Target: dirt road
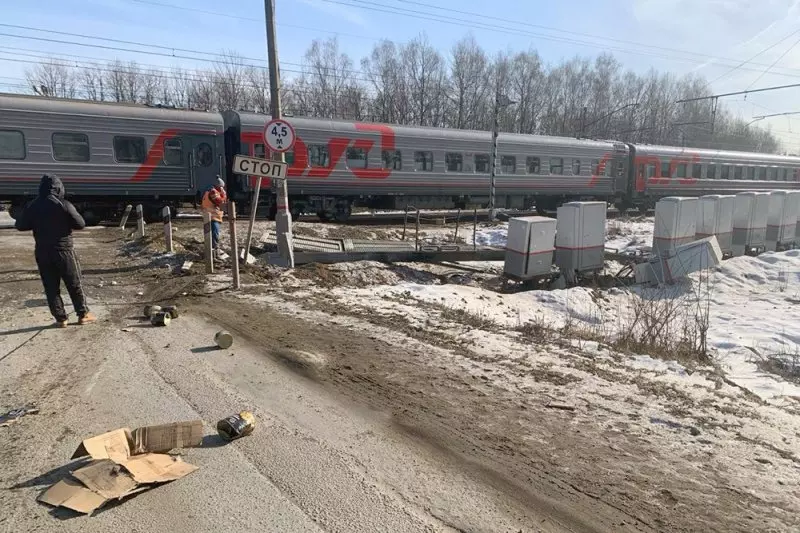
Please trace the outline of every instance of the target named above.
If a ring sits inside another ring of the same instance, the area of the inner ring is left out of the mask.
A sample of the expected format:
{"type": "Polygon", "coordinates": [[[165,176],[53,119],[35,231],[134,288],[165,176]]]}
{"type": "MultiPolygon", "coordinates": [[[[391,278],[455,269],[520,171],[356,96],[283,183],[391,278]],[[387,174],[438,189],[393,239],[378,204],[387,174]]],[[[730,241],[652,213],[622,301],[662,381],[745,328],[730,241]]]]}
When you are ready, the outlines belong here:
{"type": "Polygon", "coordinates": [[[574,426],[568,413],[543,409],[493,387],[491,377],[460,373],[447,364],[448,348],[420,335],[403,337],[373,322],[358,326],[319,305],[287,293],[284,303],[264,304],[254,278],[245,272],[246,289],[240,297],[208,290],[200,275],[177,276],[151,253],[141,251],[110,228],[82,232],[77,241],[92,307],[103,319],[95,326],[52,329],[31,255],[32,237],[0,228],[4,257],[1,269],[0,408],[36,401],[42,410],[0,430],[0,528],[9,531],[151,531],[168,522],[170,531],[326,531],[559,532],[768,531],[747,515],[748,495],[716,500],[717,509],[708,509],[702,501],[676,501],[679,488],[630,470],[614,472],[614,464],[624,456],[646,464],[654,450],[616,431],[574,426]],[[132,427],[200,417],[206,422],[207,446],[186,450],[186,459],[201,470],[183,479],[144,493],[89,518],[55,515],[34,500],[39,491],[69,469],[69,456],[82,438],[118,427],[132,427]],[[213,435],[217,419],[245,408],[255,411],[259,426],[252,436],[224,446],[213,435]],[[156,301],[177,302],[186,312],[168,328],[153,328],[138,319],[143,305],[156,301]],[[234,332],[236,342],[229,351],[212,348],[213,333],[224,328],[234,332]]]}

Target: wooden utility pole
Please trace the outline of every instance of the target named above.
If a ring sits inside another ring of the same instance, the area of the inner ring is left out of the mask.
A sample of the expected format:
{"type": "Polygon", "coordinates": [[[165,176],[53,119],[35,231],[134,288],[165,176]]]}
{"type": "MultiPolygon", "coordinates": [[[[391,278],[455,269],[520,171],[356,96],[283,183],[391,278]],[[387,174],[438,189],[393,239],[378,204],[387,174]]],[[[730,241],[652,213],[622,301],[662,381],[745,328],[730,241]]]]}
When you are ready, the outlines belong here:
{"type": "MultiPolygon", "coordinates": [[[[280,94],[280,76],[276,34],[275,11],[275,0],[265,0],[268,63],[270,80],[271,106],[271,115],[273,120],[282,118],[282,114],[280,94]]],[[[294,261],[292,240],[292,219],[289,207],[288,190],[286,179],[276,180],[277,211],[276,216],[276,229],[279,251],[286,260],[288,268],[294,268],[294,261]]],[[[283,152],[271,152],[272,160],[285,163],[285,156],[283,152]]]]}
{"type": "Polygon", "coordinates": [[[230,227],[230,233],[232,257],[232,267],[233,285],[234,289],[240,289],[240,274],[239,267],[238,246],[236,222],[236,207],[234,201],[229,201],[228,206],[228,215],[230,227]]]}

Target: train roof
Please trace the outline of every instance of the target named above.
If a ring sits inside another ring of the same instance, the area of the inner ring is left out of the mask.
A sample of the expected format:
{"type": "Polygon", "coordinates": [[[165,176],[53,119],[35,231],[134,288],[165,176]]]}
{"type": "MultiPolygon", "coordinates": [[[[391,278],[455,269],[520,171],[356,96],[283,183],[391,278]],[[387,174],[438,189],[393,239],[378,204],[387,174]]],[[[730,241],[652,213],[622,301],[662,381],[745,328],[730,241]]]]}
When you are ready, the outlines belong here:
{"type": "MultiPolygon", "coordinates": [[[[363,122],[365,124],[390,127],[396,135],[407,137],[415,136],[458,141],[465,141],[490,142],[492,132],[479,130],[465,130],[420,126],[408,126],[379,123],[363,122]]],[[[602,148],[603,149],[616,148],[626,150],[625,144],[617,141],[607,141],[509,133],[499,133],[499,142],[526,145],[549,145],[602,148]]],[[[305,117],[283,117],[293,125],[302,129],[325,129],[330,131],[355,132],[357,122],[333,119],[324,119],[305,117]]],[[[225,116],[238,115],[239,126],[246,130],[250,129],[261,130],[270,119],[270,115],[245,112],[227,112],[225,116]]]]}
{"type": "Polygon", "coordinates": [[[725,150],[667,146],[655,145],[645,145],[635,144],[635,148],[637,155],[647,155],[677,157],[685,156],[689,157],[696,156],[706,159],[719,160],[719,162],[738,162],[745,163],[758,161],[757,162],[780,164],[800,165],[800,157],[765,153],[753,152],[729,151],[725,150]]]}
{"type": "Polygon", "coordinates": [[[98,102],[26,95],[18,95],[0,94],[0,111],[13,111],[79,115],[86,117],[101,117],[136,120],[143,120],[201,125],[214,128],[219,131],[223,131],[223,121],[220,113],[149,106],[141,104],[132,104],[108,102],[98,102]]]}

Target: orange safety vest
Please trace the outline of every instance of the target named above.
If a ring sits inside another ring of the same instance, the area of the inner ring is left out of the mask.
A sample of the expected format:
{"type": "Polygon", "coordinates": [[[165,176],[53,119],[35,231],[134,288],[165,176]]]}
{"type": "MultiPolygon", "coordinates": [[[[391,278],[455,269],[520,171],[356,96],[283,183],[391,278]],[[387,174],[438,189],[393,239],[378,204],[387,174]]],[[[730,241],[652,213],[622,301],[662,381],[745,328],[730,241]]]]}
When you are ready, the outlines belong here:
{"type": "Polygon", "coordinates": [[[222,222],[223,218],[223,213],[221,206],[226,202],[227,198],[224,190],[213,188],[204,193],[201,205],[202,211],[210,214],[212,220],[222,222]]]}

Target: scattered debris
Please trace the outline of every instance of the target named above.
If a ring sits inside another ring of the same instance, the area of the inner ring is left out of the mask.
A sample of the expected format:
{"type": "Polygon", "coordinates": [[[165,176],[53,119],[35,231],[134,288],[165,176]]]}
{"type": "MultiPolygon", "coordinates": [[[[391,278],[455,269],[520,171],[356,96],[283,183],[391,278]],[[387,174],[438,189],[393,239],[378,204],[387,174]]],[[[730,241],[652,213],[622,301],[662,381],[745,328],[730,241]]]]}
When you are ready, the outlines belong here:
{"type": "Polygon", "coordinates": [[[544,407],[555,409],[569,411],[574,411],[577,409],[576,406],[562,403],[554,402],[548,402],[544,407]]]}
{"type": "Polygon", "coordinates": [[[180,270],[184,273],[188,273],[190,272],[193,265],[193,261],[185,261],[182,265],[180,270]]]}
{"type": "Polygon", "coordinates": [[[255,417],[250,411],[243,411],[238,414],[227,417],[219,421],[217,425],[217,430],[220,436],[227,441],[231,441],[251,434],[255,427],[255,417]]]}
{"type": "Polygon", "coordinates": [[[175,319],[179,317],[179,313],[178,309],[176,305],[172,305],[168,306],[164,306],[162,309],[163,312],[169,314],[169,315],[171,319],[175,319]]]}
{"type": "Polygon", "coordinates": [[[122,328],[121,331],[124,332],[131,332],[131,329],[129,328],[122,328]]]}
{"type": "Polygon", "coordinates": [[[163,453],[173,449],[202,445],[202,420],[195,420],[162,425],[138,428],[132,431],[127,428],[122,428],[84,440],[74,453],[72,459],[91,457],[92,461],[56,483],[38,497],[38,501],[57,507],[65,507],[80,513],[90,515],[109,501],[120,500],[133,494],[147,490],[160,484],[179,479],[195,471],[199,467],[183,462],[180,458],[163,453]]]}
{"type": "Polygon", "coordinates": [[[161,306],[155,305],[146,305],[143,311],[143,315],[148,318],[151,318],[156,314],[162,311],[162,310],[161,306]]]}
{"type": "Polygon", "coordinates": [[[145,294],[141,291],[140,291],[136,293],[138,297],[139,296],[143,296],[145,294]]]}
{"type": "Polygon", "coordinates": [[[118,282],[116,281],[112,281],[111,284],[113,286],[117,286],[118,284],[118,282]]]}
{"type": "Polygon", "coordinates": [[[233,337],[229,332],[225,331],[220,331],[215,334],[214,340],[218,347],[222,349],[227,349],[231,347],[233,343],[233,337]]]}
{"type": "Polygon", "coordinates": [[[171,319],[171,315],[167,312],[160,311],[156,313],[151,316],[151,325],[159,327],[165,327],[170,325],[171,319]]]}
{"type": "Polygon", "coordinates": [[[33,405],[29,405],[10,410],[1,416],[0,417],[0,427],[7,427],[9,426],[23,416],[39,413],[39,409],[33,405]]]}

